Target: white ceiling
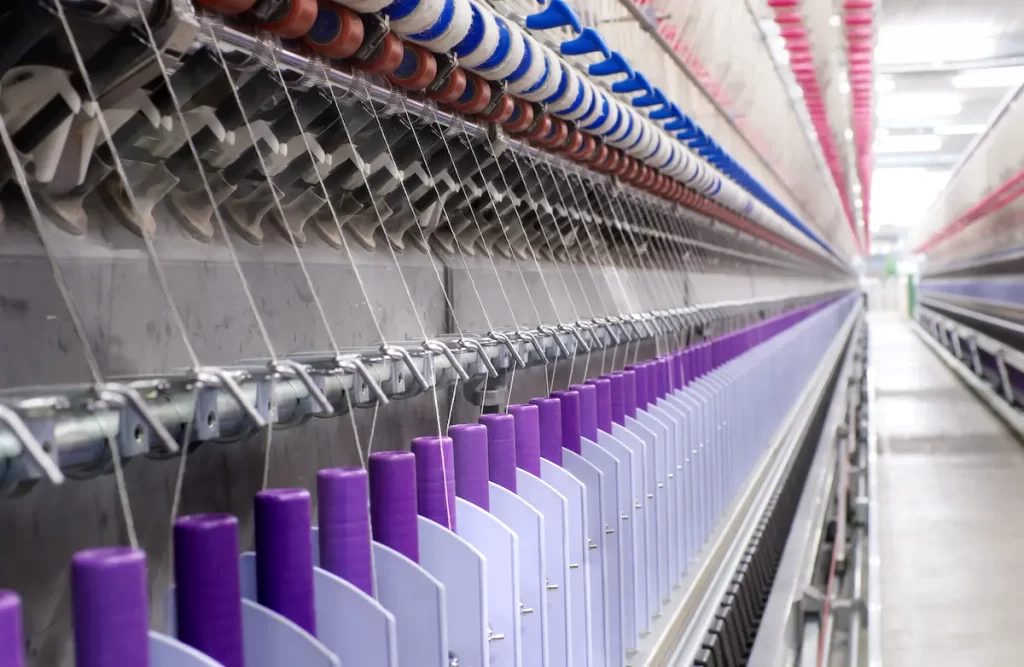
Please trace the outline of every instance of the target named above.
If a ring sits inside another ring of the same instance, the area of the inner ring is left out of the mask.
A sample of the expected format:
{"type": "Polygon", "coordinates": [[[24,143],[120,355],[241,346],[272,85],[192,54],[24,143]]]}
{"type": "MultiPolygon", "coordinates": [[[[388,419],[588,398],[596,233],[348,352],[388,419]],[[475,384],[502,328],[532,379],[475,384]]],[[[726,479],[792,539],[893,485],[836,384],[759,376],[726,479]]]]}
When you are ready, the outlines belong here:
{"type": "Polygon", "coordinates": [[[882,4],[882,25],[875,54],[878,75],[875,156],[872,201],[872,251],[882,254],[902,249],[908,228],[916,224],[945,183],[956,162],[989,121],[989,117],[1009,91],[1024,83],[1024,10],[1020,0],[885,0],[882,4]]]}

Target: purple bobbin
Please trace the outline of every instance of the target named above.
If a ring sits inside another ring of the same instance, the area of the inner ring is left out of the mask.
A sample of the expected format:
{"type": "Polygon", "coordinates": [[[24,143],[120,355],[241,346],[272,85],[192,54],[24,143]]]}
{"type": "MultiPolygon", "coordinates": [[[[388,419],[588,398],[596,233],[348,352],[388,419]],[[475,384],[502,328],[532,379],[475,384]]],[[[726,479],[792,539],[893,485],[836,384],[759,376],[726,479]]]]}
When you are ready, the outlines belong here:
{"type": "Polygon", "coordinates": [[[363,468],[334,468],[319,471],[317,477],[320,567],[352,584],[368,595],[373,596],[372,553],[369,508],[368,474],[363,468]]]}

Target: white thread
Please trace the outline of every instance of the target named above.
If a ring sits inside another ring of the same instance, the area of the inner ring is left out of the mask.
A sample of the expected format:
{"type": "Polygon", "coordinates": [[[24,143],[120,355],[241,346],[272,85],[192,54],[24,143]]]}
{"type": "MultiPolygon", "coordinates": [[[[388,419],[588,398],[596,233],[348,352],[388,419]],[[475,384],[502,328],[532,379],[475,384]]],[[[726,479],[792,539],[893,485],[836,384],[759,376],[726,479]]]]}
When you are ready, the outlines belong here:
{"type": "Polygon", "coordinates": [[[518,95],[532,88],[544,77],[546,68],[546,60],[544,59],[540,44],[529,35],[524,35],[524,48],[529,50],[531,57],[530,63],[525,73],[517,80],[508,82],[508,90],[513,93],[518,95]]]}
{"type": "Polygon", "coordinates": [[[418,3],[410,13],[399,19],[393,19],[390,23],[390,28],[397,34],[404,36],[421,32],[429,28],[435,24],[443,11],[445,0],[419,0],[418,3]]]}
{"type": "MultiPolygon", "coordinates": [[[[507,54],[499,63],[488,69],[483,69],[478,66],[470,68],[485,79],[493,81],[503,80],[519,66],[525,54],[525,45],[524,34],[516,25],[506,21],[505,24],[509,34],[509,48],[507,54]]],[[[462,65],[466,66],[464,60],[462,65]]]]}
{"type": "MultiPolygon", "coordinates": [[[[543,56],[544,66],[547,72],[547,76],[542,85],[532,92],[524,92],[520,95],[530,101],[541,103],[556,92],[560,84],[563,75],[559,60],[552,50],[545,45],[537,43],[543,56]]],[[[534,58],[537,59],[537,51],[534,51],[534,58]]]]}
{"type": "Polygon", "coordinates": [[[548,108],[551,113],[562,118],[564,110],[570,107],[575,100],[579,92],[582,81],[579,75],[569,66],[563,65],[563,71],[567,79],[567,84],[563,94],[556,99],[549,103],[548,108]]]}

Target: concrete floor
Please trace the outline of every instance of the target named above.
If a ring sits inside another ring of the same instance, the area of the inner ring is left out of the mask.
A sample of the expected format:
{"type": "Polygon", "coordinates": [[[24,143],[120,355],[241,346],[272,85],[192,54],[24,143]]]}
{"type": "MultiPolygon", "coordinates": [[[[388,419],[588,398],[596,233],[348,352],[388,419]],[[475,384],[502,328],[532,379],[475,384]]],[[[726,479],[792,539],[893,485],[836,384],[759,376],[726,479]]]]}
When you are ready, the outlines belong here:
{"type": "Polygon", "coordinates": [[[870,321],[871,350],[877,396],[876,413],[880,455],[881,554],[884,663],[886,667],[964,665],[1024,665],[1024,600],[1020,591],[1024,554],[1024,447],[911,331],[909,323],[894,313],[872,313],[870,321]]]}

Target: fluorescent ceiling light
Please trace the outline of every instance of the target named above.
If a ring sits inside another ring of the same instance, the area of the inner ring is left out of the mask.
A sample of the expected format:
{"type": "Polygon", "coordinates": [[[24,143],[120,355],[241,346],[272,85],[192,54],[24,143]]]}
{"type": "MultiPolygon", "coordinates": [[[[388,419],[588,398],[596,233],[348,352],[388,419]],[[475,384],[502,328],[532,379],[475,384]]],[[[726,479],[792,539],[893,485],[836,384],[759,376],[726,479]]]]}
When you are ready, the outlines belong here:
{"type": "Polygon", "coordinates": [[[953,95],[933,94],[905,94],[903,95],[887,95],[879,100],[877,112],[880,118],[902,118],[939,117],[954,116],[962,112],[962,105],[958,97],[953,95]]]}
{"type": "Polygon", "coordinates": [[[845,95],[849,94],[851,88],[848,80],[844,78],[845,79],[840,79],[839,84],[839,90],[841,94],[845,95]]]}
{"type": "Polygon", "coordinates": [[[893,135],[878,138],[874,143],[873,149],[875,153],[905,153],[932,152],[940,150],[943,144],[941,137],[933,134],[915,134],[911,135],[893,135]]]}
{"type": "Polygon", "coordinates": [[[880,76],[876,78],[875,87],[876,92],[883,93],[892,92],[895,88],[895,81],[892,77],[886,76],[880,76]]]}
{"type": "Polygon", "coordinates": [[[844,135],[846,139],[852,139],[854,135],[852,129],[847,129],[845,130],[844,135]]]}
{"type": "Polygon", "coordinates": [[[838,27],[840,24],[840,17],[838,14],[834,14],[830,17],[829,22],[830,26],[834,27],[838,27]]]}
{"type": "Polygon", "coordinates": [[[934,127],[934,133],[943,136],[951,136],[974,135],[984,132],[987,126],[983,124],[965,124],[961,125],[943,125],[934,127]]]}
{"type": "Polygon", "coordinates": [[[875,137],[886,137],[890,135],[890,133],[888,129],[884,127],[876,127],[875,130],[875,137]]]}
{"type": "Polygon", "coordinates": [[[927,25],[903,25],[883,27],[875,54],[877,62],[883,64],[897,64],[951,62],[983,59],[994,55],[996,47],[993,26],[981,24],[969,24],[952,23],[927,25]]]}
{"type": "Polygon", "coordinates": [[[1024,66],[1015,66],[967,70],[957,75],[952,78],[952,85],[956,88],[963,89],[986,88],[1006,88],[1020,85],[1024,80],[1024,66]]]}

